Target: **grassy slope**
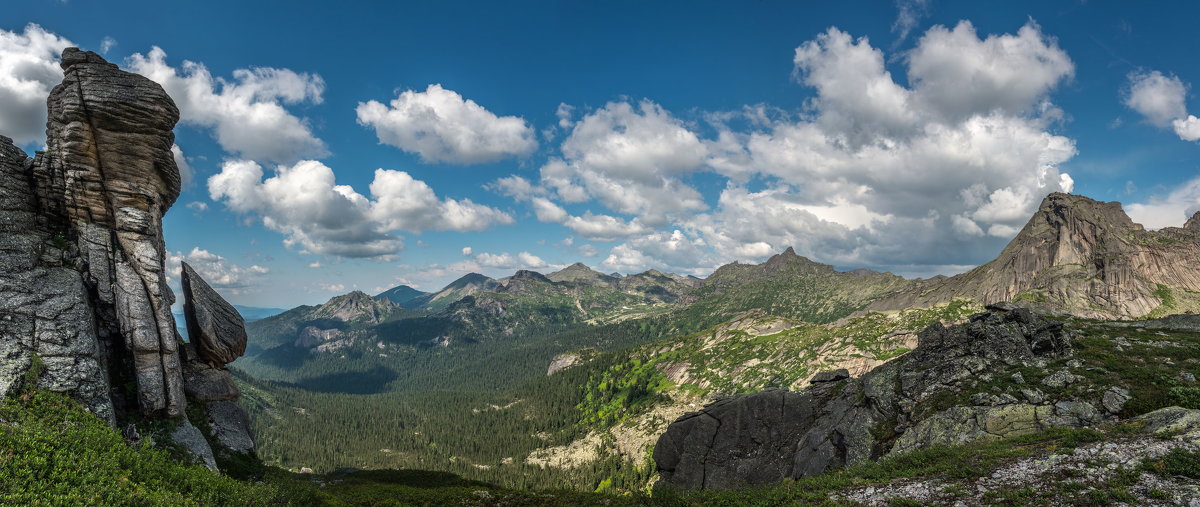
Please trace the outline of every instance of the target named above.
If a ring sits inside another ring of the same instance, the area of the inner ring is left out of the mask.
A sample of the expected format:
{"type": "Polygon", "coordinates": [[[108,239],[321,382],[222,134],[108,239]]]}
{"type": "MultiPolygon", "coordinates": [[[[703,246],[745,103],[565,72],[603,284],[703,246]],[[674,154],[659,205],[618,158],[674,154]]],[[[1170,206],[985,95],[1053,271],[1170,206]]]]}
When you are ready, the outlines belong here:
{"type": "Polygon", "coordinates": [[[183,464],[168,452],[144,443],[136,447],[128,446],[116,431],[63,395],[36,392],[5,399],[0,406],[0,492],[0,505],[259,505],[309,504],[315,501],[312,492],[292,481],[282,480],[261,484],[242,482],[212,472],[202,466],[183,464]]]}

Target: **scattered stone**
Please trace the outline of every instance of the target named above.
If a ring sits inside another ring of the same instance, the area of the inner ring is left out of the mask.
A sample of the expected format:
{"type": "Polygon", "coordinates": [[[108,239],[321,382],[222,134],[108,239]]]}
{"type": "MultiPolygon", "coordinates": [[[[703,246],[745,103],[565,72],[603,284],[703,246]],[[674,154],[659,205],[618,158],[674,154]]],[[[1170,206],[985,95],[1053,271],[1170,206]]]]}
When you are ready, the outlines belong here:
{"type": "Polygon", "coordinates": [[[1025,388],[1020,390],[1022,395],[1030,404],[1041,404],[1046,400],[1046,396],[1041,390],[1034,388],[1025,388]]]}
{"type": "Polygon", "coordinates": [[[1101,401],[1104,408],[1107,413],[1115,415],[1122,411],[1124,406],[1131,398],[1129,391],[1123,388],[1114,386],[1105,392],[1101,401]]]}
{"type": "Polygon", "coordinates": [[[1083,366],[1083,361],[1079,359],[1073,359],[1066,362],[1066,366],[1069,368],[1079,368],[1083,366]]]}
{"type": "Polygon", "coordinates": [[[851,378],[848,369],[843,368],[831,371],[819,372],[809,382],[813,384],[819,383],[835,382],[851,378]]]}
{"type": "Polygon", "coordinates": [[[1024,384],[1025,380],[1023,376],[1020,372],[1016,372],[1018,373],[1014,373],[1011,377],[1013,382],[1017,384],[1024,384]]]}
{"type": "Polygon", "coordinates": [[[1041,383],[1047,387],[1056,388],[1061,388],[1084,379],[1084,377],[1074,374],[1065,369],[1054,373],[1043,379],[1041,383]]]}
{"type": "Polygon", "coordinates": [[[1183,381],[1191,383],[1192,382],[1196,382],[1196,378],[1195,375],[1189,372],[1181,372],[1179,377],[1183,381]]]}

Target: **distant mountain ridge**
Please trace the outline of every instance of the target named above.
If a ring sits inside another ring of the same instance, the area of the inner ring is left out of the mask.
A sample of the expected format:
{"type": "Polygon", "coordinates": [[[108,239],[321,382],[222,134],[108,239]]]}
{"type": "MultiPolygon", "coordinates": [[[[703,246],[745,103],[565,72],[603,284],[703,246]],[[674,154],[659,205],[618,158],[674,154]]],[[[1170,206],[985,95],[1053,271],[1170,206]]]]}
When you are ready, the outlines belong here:
{"type": "Polygon", "coordinates": [[[436,292],[422,293],[404,285],[371,297],[359,292],[333,298],[323,305],[299,308],[250,324],[252,356],[286,356],[300,362],[319,360],[320,352],[353,351],[386,369],[396,368],[392,358],[431,348],[453,350],[485,342],[505,343],[510,340],[532,348],[547,340],[537,354],[562,353],[596,345],[592,343],[569,343],[557,338],[561,333],[633,321],[646,339],[692,333],[738,318],[748,311],[814,324],[829,324],[865,312],[937,307],[965,300],[980,304],[1012,300],[1091,317],[1134,318],[1200,308],[1200,213],[1181,227],[1147,232],[1124,214],[1119,203],[1104,203],[1080,196],[1056,193],[1048,195],[1028,223],[996,259],[960,276],[915,280],[865,269],[842,271],[800,256],[791,247],[759,264],[729,263],[703,279],[654,271],[622,276],[601,273],[580,262],[548,274],[523,269],[501,280],[471,272],[436,292]]]}
{"type": "Polygon", "coordinates": [[[1127,319],[1200,309],[1200,211],[1181,227],[1171,227],[1149,232],[1128,217],[1119,202],[1103,202],[1076,195],[1053,193],[1046,197],[1026,225],[994,260],[965,273],[951,277],[940,277],[914,284],[912,288],[882,299],[869,306],[875,310],[895,310],[936,305],[958,298],[969,298],[984,304],[1013,300],[1039,304],[1086,317],[1127,319]]]}

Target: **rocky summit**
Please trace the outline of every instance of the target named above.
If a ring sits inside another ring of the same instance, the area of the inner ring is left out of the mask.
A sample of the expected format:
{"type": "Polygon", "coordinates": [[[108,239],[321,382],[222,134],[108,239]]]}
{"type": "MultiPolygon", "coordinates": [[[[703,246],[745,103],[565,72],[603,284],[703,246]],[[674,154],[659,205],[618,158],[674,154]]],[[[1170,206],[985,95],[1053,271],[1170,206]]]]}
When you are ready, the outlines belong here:
{"type": "Polygon", "coordinates": [[[933,445],[956,444],[1035,433],[1053,427],[1076,427],[1102,422],[1101,400],[1054,400],[1032,395],[1025,399],[980,397],[960,406],[946,401],[969,391],[978,378],[999,374],[1009,366],[1044,364],[1046,360],[1070,356],[1072,336],[1060,322],[1037,317],[1027,309],[999,304],[971,318],[968,323],[947,327],[935,323],[919,333],[917,349],[852,380],[844,371],[815,376],[812,386],[798,392],[774,389],[722,399],[675,421],[660,438],[653,453],[662,483],[683,488],[728,489],[779,482],[784,479],[818,475],[826,471],[933,445]]]}
{"type": "Polygon", "coordinates": [[[1200,288],[1200,212],[1181,227],[1171,227],[1149,232],[1126,216],[1119,202],[1102,202],[1076,195],[1053,193],[1045,198],[1034,215],[996,259],[968,272],[953,277],[933,279],[871,304],[872,310],[892,310],[943,303],[962,297],[974,299],[984,304],[1013,300],[1049,306],[1078,315],[1099,318],[1138,318],[1195,309],[1197,303],[1189,297],[1200,288]]]}
{"type": "MultiPolygon", "coordinates": [[[[185,375],[184,355],[171,310],[175,297],[167,284],[162,218],[180,193],[180,176],[171,151],[179,110],[161,87],[147,78],[121,70],[95,53],[69,48],[62,53],[63,80],[48,97],[47,149],[31,159],[8,139],[0,137],[0,339],[0,393],[6,396],[24,388],[67,393],[111,424],[131,416],[180,421],[172,435],[212,467],[212,449],[186,417],[187,392],[221,392],[209,396],[228,401],[238,396],[227,373],[205,376],[221,386],[190,386],[185,375]]],[[[219,367],[239,356],[247,340],[239,315],[189,268],[184,279],[188,298],[185,313],[205,360],[219,367]]],[[[244,415],[229,420],[245,433],[244,415]]]]}

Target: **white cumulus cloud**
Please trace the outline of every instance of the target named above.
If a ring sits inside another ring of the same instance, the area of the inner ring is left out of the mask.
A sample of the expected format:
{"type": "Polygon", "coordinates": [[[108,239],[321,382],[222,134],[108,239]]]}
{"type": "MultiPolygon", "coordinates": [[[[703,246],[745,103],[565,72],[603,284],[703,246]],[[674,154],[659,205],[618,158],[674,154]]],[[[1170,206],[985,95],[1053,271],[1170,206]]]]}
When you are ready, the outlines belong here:
{"type": "Polygon", "coordinates": [[[708,154],[706,146],[696,134],[660,106],[650,101],[642,101],[636,104],[622,101],[609,103],[574,123],[569,135],[561,146],[563,159],[553,159],[541,168],[542,184],[553,189],[564,201],[573,202],[594,198],[613,211],[637,215],[647,223],[664,224],[670,214],[695,212],[706,208],[699,193],[682,181],[682,177],[702,167],[708,154]]]}
{"type": "Polygon", "coordinates": [[[1191,217],[1200,211],[1200,177],[1196,177],[1174,189],[1164,196],[1153,196],[1147,202],[1128,204],[1125,208],[1132,219],[1150,229],[1160,229],[1166,227],[1179,227],[1191,217]]]}
{"type": "Polygon", "coordinates": [[[166,52],[155,46],[147,54],[136,53],[125,62],[130,69],[162,85],[179,107],[183,123],[211,129],[214,137],[224,150],[244,158],[262,162],[291,163],[304,158],[321,157],[328,154],[325,144],[314,135],[307,121],[289,112],[284,105],[321,104],[325,83],[319,75],[266,67],[234,70],[232,79],[214,77],[204,64],[185,60],[179,69],[166,62],[166,52]]]}
{"type": "Polygon", "coordinates": [[[362,195],[349,186],[336,184],[334,170],[317,161],[302,161],[290,166],[278,166],[274,176],[264,179],[263,168],[254,161],[234,160],[223,163],[221,172],[209,178],[208,189],[212,200],[222,202],[234,212],[258,215],[265,226],[285,235],[285,244],[313,254],[358,258],[390,258],[403,247],[402,240],[391,233],[398,231],[418,232],[428,230],[478,231],[494,225],[512,223],[512,217],[496,209],[476,204],[469,200],[439,199],[427,184],[402,171],[378,169],[370,186],[371,198],[362,195]]]}
{"type": "Polygon", "coordinates": [[[46,122],[46,99],[50,92],[62,79],[63,73],[59,64],[59,58],[63,49],[74,46],[72,42],[31,23],[20,32],[11,32],[0,29],[0,134],[12,138],[16,144],[23,145],[43,141],[46,122]]]}
{"type": "Polygon", "coordinates": [[[1200,118],[1187,113],[1186,98],[1189,87],[1176,76],[1167,76],[1158,71],[1132,73],[1129,77],[1129,88],[1124,97],[1125,105],[1143,115],[1150,124],[1165,128],[1172,128],[1178,137],[1186,141],[1200,141],[1200,118]]]}
{"type": "Polygon", "coordinates": [[[537,147],[535,131],[522,119],[514,116],[497,116],[475,102],[437,84],[430,84],[424,92],[409,90],[402,92],[387,105],[377,101],[360,102],[356,110],[358,122],[374,129],[379,141],[419,155],[425,162],[445,162],[457,164],[473,164],[491,162],[505,158],[531,154],[537,147]]]}
{"type": "Polygon", "coordinates": [[[269,272],[268,268],[259,265],[241,266],[233,263],[221,256],[195,246],[190,252],[176,252],[168,254],[167,267],[171,282],[177,283],[181,275],[181,262],[186,262],[211,286],[219,291],[234,295],[254,291],[256,286],[261,283],[269,272]]]}

